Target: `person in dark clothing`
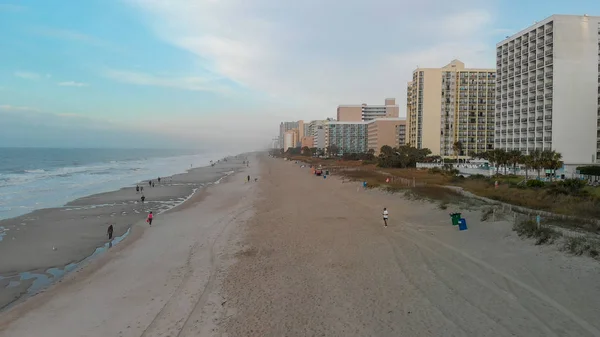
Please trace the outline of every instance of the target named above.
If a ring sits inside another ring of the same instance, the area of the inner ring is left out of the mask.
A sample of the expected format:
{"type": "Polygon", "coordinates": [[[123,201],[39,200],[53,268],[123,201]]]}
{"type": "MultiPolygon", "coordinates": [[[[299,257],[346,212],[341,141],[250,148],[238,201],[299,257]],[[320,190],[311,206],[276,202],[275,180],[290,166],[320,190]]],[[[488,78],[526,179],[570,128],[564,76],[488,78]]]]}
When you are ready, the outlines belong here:
{"type": "Polygon", "coordinates": [[[152,181],[151,180],[148,182],[150,187],[151,185],[152,187],[152,181]]]}
{"type": "Polygon", "coordinates": [[[153,181],[152,183],[152,187],[155,187],[155,183],[153,181]]]}
{"type": "Polygon", "coordinates": [[[109,225],[107,232],[107,233],[109,240],[111,240],[113,236],[113,232],[114,230],[113,225],[109,225]]]}
{"type": "Polygon", "coordinates": [[[139,185],[136,185],[136,194],[139,193],[140,189],[139,185]]]}
{"type": "Polygon", "coordinates": [[[158,180],[157,178],[159,185],[161,181],[161,177],[158,177],[158,180]]]}
{"type": "Polygon", "coordinates": [[[143,186],[140,186],[140,192],[144,193],[143,192],[143,188],[144,190],[143,186]]]}
{"type": "Polygon", "coordinates": [[[143,194],[141,197],[141,201],[143,204],[145,200],[145,196],[143,194]]]}

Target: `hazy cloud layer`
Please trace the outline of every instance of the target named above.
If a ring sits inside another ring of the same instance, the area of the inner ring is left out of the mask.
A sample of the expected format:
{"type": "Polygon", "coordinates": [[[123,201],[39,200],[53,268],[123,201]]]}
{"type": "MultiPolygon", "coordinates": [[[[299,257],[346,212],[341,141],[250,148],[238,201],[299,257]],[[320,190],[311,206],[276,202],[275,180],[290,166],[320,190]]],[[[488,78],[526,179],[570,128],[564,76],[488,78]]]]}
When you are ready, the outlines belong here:
{"type": "Polygon", "coordinates": [[[16,71],[14,74],[16,77],[29,80],[37,80],[42,78],[43,76],[39,74],[34,72],[24,71],[16,71]]]}
{"type": "Polygon", "coordinates": [[[126,0],[145,14],[149,24],[162,39],[209,61],[212,71],[253,89],[263,92],[278,100],[296,105],[303,115],[290,111],[289,116],[309,118],[333,116],[336,105],[342,103],[381,103],[385,97],[395,97],[404,110],[406,82],[411,78],[414,67],[441,67],[456,57],[472,67],[492,67],[494,63],[494,44],[490,43],[493,3],[470,0],[450,2],[438,0],[411,1],[405,0],[348,0],[343,2],[274,0],[224,0],[220,1],[204,0],[126,0]]]}
{"type": "Polygon", "coordinates": [[[30,107],[24,106],[5,105],[7,104],[3,105],[0,105],[0,110],[8,112],[12,112],[27,111],[32,112],[39,111],[38,109],[30,107]]]}
{"type": "Polygon", "coordinates": [[[62,82],[56,83],[60,86],[75,87],[84,87],[88,86],[88,84],[80,82],[72,81],[64,81],[66,82],[62,82]]]}
{"type": "Polygon", "coordinates": [[[226,92],[228,90],[223,86],[218,84],[215,79],[198,77],[184,77],[157,75],[141,72],[129,71],[125,70],[105,69],[102,73],[103,76],[120,82],[143,86],[155,86],[194,91],[226,92]]]}

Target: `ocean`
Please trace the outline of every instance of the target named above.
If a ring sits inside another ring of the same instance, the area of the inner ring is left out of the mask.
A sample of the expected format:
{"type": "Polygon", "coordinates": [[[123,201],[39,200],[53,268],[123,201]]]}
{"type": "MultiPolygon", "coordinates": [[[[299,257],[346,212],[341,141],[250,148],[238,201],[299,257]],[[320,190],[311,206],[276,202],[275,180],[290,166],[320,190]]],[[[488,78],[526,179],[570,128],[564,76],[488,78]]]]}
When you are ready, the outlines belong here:
{"type": "Polygon", "coordinates": [[[186,150],[116,149],[62,149],[40,148],[0,148],[0,219],[6,219],[25,214],[37,209],[63,206],[67,203],[81,197],[114,190],[134,185],[138,182],[185,172],[191,167],[209,166],[211,160],[217,160],[225,157],[201,151],[186,150]]]}

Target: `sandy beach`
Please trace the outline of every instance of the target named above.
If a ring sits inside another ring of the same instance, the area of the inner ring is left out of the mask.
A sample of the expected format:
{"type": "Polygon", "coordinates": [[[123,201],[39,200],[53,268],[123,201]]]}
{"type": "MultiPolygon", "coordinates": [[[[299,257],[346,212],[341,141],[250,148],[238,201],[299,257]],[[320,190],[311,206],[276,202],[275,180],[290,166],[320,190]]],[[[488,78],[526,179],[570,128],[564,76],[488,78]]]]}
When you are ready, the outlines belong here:
{"type": "Polygon", "coordinates": [[[109,225],[113,224],[115,237],[123,236],[136,223],[143,222],[148,212],[161,213],[183,202],[196,191],[216,181],[227,174],[242,167],[242,159],[219,163],[214,166],[196,168],[184,173],[162,178],[160,183],[154,179],[155,187],[151,187],[147,182],[139,182],[144,188],[145,203],[141,203],[142,192],[136,193],[135,186],[129,186],[116,191],[98,194],[74,200],[63,207],[38,210],[25,215],[0,221],[0,227],[4,228],[6,234],[0,244],[0,293],[0,309],[18,299],[27,292],[32,293],[48,285],[53,279],[76,267],[74,264],[93,254],[98,248],[106,245],[109,241],[106,233],[109,225]]]}
{"type": "Polygon", "coordinates": [[[389,336],[600,336],[600,303],[595,300],[600,294],[600,269],[593,259],[565,255],[551,246],[537,246],[514,235],[508,221],[482,222],[479,210],[461,210],[469,225],[468,231],[460,231],[450,225],[448,213],[459,209],[440,210],[438,205],[373,190],[365,190],[335,177],[314,177],[309,170],[291,162],[260,156],[260,162],[205,189],[175,211],[158,216],[152,228],[137,226],[124,245],[115,246],[102,256],[46,291],[0,315],[0,337],[45,336],[389,336]],[[390,211],[389,227],[384,228],[381,213],[384,206],[390,211]],[[258,182],[244,183],[247,174],[259,178],[258,182]]]}

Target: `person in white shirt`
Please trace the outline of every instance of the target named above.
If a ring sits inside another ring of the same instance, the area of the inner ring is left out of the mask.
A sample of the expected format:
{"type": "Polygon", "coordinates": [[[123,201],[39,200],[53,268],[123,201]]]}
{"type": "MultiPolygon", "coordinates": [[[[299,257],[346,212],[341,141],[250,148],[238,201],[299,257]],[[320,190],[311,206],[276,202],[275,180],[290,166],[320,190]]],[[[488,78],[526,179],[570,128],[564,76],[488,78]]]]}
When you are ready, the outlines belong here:
{"type": "Polygon", "coordinates": [[[389,215],[388,210],[387,212],[387,208],[384,208],[383,211],[383,217],[384,223],[384,227],[387,227],[387,223],[389,215]]]}

